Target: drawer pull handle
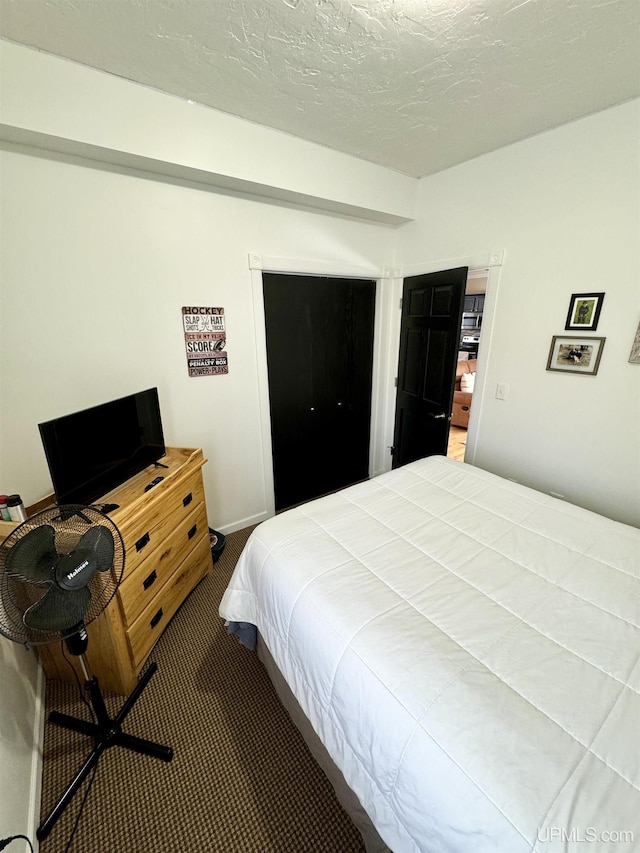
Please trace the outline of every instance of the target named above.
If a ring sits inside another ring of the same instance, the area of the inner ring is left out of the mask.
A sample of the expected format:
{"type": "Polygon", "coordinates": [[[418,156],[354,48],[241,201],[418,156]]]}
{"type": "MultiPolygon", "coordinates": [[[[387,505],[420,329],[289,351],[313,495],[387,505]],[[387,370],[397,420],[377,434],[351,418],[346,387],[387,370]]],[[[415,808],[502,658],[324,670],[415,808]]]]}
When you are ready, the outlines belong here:
{"type": "Polygon", "coordinates": [[[187,506],[192,502],[193,498],[191,491],[190,493],[186,495],[183,499],[183,507],[187,506]]]}
{"type": "Polygon", "coordinates": [[[145,590],[149,589],[157,579],[157,574],[155,569],[149,575],[143,582],[143,586],[145,590]]]}
{"type": "Polygon", "coordinates": [[[150,626],[152,629],[155,628],[158,623],[161,619],[163,615],[163,610],[164,609],[160,608],[150,621],[150,626]]]}
{"type": "Polygon", "coordinates": [[[140,539],[136,541],[135,546],[137,552],[141,551],[150,541],[150,535],[147,531],[140,539]]]}
{"type": "Polygon", "coordinates": [[[194,537],[197,531],[197,524],[194,524],[190,529],[188,532],[188,538],[191,539],[194,537]]]}

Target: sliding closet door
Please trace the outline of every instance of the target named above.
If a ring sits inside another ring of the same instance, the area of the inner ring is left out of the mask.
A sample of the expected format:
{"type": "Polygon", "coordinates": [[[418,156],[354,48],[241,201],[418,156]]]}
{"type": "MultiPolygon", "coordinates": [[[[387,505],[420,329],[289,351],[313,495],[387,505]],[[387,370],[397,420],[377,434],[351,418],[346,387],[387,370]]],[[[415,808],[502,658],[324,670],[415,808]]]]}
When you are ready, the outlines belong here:
{"type": "Polygon", "coordinates": [[[263,279],[276,510],[282,509],[364,479],[368,476],[372,373],[375,281],[264,273],[263,279]]]}

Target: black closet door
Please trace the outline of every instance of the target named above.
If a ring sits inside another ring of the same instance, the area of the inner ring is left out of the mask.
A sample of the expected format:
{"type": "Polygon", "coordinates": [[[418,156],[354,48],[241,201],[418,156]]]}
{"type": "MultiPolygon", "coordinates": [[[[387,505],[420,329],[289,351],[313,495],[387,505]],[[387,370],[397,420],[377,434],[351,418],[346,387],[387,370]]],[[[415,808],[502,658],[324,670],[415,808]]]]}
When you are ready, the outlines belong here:
{"type": "Polygon", "coordinates": [[[375,282],[371,281],[264,273],[263,279],[276,510],[282,509],[351,484],[368,476],[372,373],[375,282]]]}

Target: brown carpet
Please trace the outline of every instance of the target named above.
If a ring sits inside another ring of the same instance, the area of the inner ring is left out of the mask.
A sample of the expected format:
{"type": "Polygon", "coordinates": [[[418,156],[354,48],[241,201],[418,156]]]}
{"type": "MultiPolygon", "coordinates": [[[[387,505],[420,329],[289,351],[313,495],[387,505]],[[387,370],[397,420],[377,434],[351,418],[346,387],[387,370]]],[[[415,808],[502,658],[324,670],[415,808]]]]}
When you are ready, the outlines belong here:
{"type": "MultiPolygon", "coordinates": [[[[258,657],[229,636],[218,614],[219,602],[250,529],[229,535],[222,557],[181,607],[151,654],[159,668],[122,727],[132,734],[172,746],[174,759],[169,764],[115,746],[101,756],[69,850],[73,853],[268,853],[363,853],[362,841],[278,700],[258,657]]],[[[42,809],[43,818],[69,784],[93,746],[90,738],[47,723],[45,728],[42,809]]],[[[86,781],[40,848],[41,853],[63,853],[90,782],[86,781]]],[[[46,708],[90,719],[76,685],[51,681],[47,682],[46,708]]],[[[114,716],[124,698],[106,693],[107,707],[114,716]]]]}

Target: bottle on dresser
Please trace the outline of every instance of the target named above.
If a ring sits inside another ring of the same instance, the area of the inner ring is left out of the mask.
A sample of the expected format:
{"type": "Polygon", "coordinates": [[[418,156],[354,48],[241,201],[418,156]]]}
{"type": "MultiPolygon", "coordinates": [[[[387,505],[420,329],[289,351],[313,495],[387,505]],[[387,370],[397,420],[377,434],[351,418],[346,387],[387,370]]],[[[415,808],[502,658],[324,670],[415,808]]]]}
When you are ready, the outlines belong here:
{"type": "Polygon", "coordinates": [[[19,494],[8,495],[6,503],[11,521],[17,522],[21,522],[27,519],[26,511],[22,500],[19,494]]]}
{"type": "Polygon", "coordinates": [[[11,520],[7,504],[8,496],[6,495],[0,495],[0,520],[7,521],[11,520]]]}

